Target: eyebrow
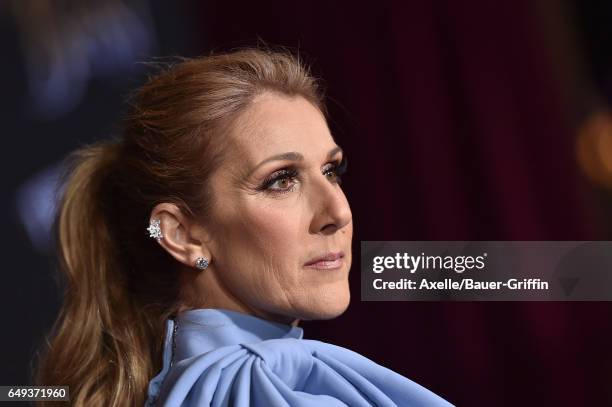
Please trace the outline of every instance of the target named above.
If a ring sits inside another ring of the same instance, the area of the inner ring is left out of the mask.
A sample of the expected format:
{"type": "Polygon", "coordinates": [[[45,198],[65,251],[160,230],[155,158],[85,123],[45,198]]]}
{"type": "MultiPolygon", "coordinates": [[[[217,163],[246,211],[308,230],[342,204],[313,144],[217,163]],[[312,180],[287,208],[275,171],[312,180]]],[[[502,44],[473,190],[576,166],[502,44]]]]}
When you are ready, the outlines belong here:
{"type": "MultiPolygon", "coordinates": [[[[304,161],[304,156],[297,152],[286,152],[269,157],[257,164],[249,174],[253,174],[258,168],[267,163],[273,161],[304,161]]],[[[328,160],[330,159],[339,152],[343,152],[342,147],[337,146],[330,150],[327,154],[326,159],[328,160]]]]}

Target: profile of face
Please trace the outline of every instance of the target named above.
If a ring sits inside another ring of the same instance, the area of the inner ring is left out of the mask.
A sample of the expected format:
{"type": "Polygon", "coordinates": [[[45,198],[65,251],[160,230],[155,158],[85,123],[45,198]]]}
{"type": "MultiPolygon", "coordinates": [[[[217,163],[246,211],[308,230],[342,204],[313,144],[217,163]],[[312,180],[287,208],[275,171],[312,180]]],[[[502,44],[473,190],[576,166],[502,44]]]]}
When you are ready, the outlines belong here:
{"type": "Polygon", "coordinates": [[[211,175],[209,187],[212,194],[212,204],[204,219],[187,220],[173,204],[159,204],[152,213],[152,218],[161,218],[165,239],[158,240],[166,250],[190,269],[181,273],[183,286],[200,307],[228,309],[286,323],[299,319],[328,319],[338,316],[347,308],[350,298],[348,276],[352,261],[351,246],[353,228],[351,211],[340,185],[341,175],[346,167],[342,151],[333,140],[324,117],[318,108],[301,96],[290,97],[270,92],[258,95],[235,120],[222,141],[227,143],[221,166],[211,175]],[[203,255],[211,260],[208,268],[199,273],[193,269],[194,259],[203,255]]]}
{"type": "Polygon", "coordinates": [[[258,96],[244,113],[238,117],[229,136],[231,145],[221,167],[212,177],[210,187],[214,197],[212,207],[205,223],[211,238],[207,244],[212,260],[209,272],[214,274],[216,289],[205,302],[217,302],[227,307],[228,301],[238,309],[247,309],[250,313],[278,320],[333,318],[345,311],[350,299],[348,276],[351,264],[352,216],[349,205],[340,185],[340,176],[343,169],[343,153],[333,140],[324,117],[318,109],[304,98],[265,93],[258,96]]]}

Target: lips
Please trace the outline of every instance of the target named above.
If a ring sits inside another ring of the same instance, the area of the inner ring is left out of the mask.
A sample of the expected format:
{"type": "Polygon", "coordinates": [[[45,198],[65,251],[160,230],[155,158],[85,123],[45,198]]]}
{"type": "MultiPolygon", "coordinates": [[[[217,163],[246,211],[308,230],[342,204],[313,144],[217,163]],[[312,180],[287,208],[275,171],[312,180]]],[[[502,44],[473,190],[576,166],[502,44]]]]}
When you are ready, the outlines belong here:
{"type": "Polygon", "coordinates": [[[344,254],[341,250],[340,252],[332,252],[328,253],[323,256],[318,257],[304,264],[305,267],[313,268],[318,269],[333,269],[342,267],[344,254]]]}

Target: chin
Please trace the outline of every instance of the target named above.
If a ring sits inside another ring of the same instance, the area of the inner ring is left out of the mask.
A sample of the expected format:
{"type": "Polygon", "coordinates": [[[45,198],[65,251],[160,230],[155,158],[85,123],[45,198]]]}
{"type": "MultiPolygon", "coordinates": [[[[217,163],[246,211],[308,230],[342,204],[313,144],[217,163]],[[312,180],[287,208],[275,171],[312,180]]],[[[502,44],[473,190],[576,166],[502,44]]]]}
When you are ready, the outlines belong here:
{"type": "Polygon", "coordinates": [[[308,305],[301,310],[299,318],[303,320],[326,320],[336,318],[345,312],[349,305],[350,301],[350,292],[347,287],[346,291],[329,293],[327,295],[317,296],[317,301],[308,305]]]}

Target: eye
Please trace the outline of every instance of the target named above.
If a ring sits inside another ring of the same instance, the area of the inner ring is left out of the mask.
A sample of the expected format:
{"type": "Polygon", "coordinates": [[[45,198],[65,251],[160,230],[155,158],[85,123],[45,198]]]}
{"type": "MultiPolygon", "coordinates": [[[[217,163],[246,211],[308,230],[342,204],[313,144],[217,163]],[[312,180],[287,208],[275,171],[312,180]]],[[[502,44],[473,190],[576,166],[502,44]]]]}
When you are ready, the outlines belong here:
{"type": "Polygon", "coordinates": [[[333,163],[329,163],[326,167],[323,172],[324,176],[326,176],[330,182],[341,184],[341,179],[342,175],[346,172],[347,168],[347,160],[345,155],[341,161],[337,161],[333,163]]]}
{"type": "Polygon", "coordinates": [[[257,189],[263,191],[268,191],[274,193],[286,193],[292,191],[297,181],[298,172],[294,169],[282,169],[274,173],[264,181],[262,185],[257,189]]]}

